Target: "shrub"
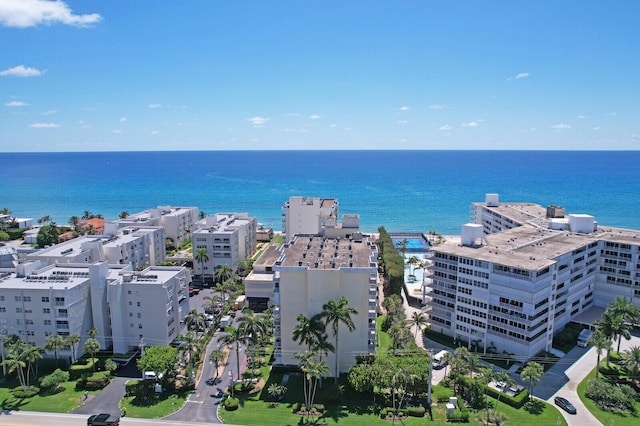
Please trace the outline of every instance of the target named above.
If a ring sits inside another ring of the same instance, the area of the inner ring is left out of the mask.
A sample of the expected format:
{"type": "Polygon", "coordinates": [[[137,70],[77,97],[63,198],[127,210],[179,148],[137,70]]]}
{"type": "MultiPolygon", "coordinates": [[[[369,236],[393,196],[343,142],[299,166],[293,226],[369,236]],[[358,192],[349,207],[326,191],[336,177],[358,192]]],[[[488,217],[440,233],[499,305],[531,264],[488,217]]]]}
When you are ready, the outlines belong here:
{"type": "Polygon", "coordinates": [[[303,404],[301,402],[297,402],[293,404],[292,408],[294,413],[301,411],[303,407],[303,404]]]}
{"type": "Polygon", "coordinates": [[[526,403],[528,399],[528,390],[523,390],[515,396],[511,396],[504,393],[492,387],[486,386],[486,393],[493,398],[498,399],[502,402],[517,409],[522,407],[526,403]]]}
{"type": "Polygon", "coordinates": [[[426,411],[424,407],[408,407],[407,410],[407,414],[412,417],[424,417],[426,411]]]}
{"type": "Polygon", "coordinates": [[[469,413],[467,412],[455,411],[455,412],[451,414],[447,414],[447,421],[454,422],[468,422],[469,420],[469,413]]]}
{"type": "Polygon", "coordinates": [[[70,376],[69,372],[60,370],[61,369],[56,369],[54,372],[41,378],[40,382],[40,386],[46,389],[55,388],[62,383],[68,381],[70,376]]]}
{"type": "Polygon", "coordinates": [[[22,239],[24,232],[28,229],[24,228],[19,228],[21,229],[8,229],[3,232],[7,233],[10,239],[11,240],[15,240],[22,239]]]}
{"type": "Polygon", "coordinates": [[[239,399],[234,397],[232,398],[230,397],[225,400],[224,405],[224,406],[227,411],[233,411],[238,409],[239,407],[239,399]]]}
{"type": "Polygon", "coordinates": [[[30,398],[37,395],[40,391],[39,387],[33,386],[29,386],[25,388],[22,388],[21,386],[11,390],[12,395],[16,398],[21,399],[30,398]]]}
{"type": "Polygon", "coordinates": [[[322,413],[325,411],[325,407],[324,404],[313,404],[312,409],[312,411],[314,411],[318,413],[322,413]]]}
{"type": "Polygon", "coordinates": [[[77,380],[83,376],[87,376],[93,373],[91,359],[82,359],[79,360],[69,368],[70,380],[77,380]]]}

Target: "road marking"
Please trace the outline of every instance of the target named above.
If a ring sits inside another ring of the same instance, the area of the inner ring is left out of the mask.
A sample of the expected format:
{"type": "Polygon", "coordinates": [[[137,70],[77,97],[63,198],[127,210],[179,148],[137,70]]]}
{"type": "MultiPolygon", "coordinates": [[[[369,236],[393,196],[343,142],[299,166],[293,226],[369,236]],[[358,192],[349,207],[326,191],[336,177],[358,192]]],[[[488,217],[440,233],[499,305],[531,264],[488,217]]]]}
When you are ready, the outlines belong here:
{"type": "Polygon", "coordinates": [[[189,400],[186,402],[201,404],[204,402],[202,401],[195,401],[189,400]]]}

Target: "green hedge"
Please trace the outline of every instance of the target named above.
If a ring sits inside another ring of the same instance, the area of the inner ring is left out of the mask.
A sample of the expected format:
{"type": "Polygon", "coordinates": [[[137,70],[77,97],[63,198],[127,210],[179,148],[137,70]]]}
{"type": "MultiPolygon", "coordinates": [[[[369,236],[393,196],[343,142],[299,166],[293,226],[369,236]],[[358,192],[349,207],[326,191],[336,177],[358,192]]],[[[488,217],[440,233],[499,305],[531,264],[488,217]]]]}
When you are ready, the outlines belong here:
{"type": "Polygon", "coordinates": [[[9,235],[10,240],[15,240],[22,239],[24,232],[28,229],[24,228],[19,228],[21,229],[8,229],[4,231],[9,235]]]}
{"type": "Polygon", "coordinates": [[[500,401],[505,403],[517,409],[521,408],[528,400],[528,392],[526,389],[522,391],[516,396],[511,396],[492,387],[487,386],[486,388],[487,394],[495,399],[499,399],[500,401]]]}
{"type": "Polygon", "coordinates": [[[387,279],[387,285],[384,290],[386,296],[393,294],[401,295],[402,290],[404,283],[404,259],[393,244],[394,243],[384,227],[378,228],[379,234],[379,244],[381,263],[385,276],[387,279]]]}
{"type": "MultiPolygon", "coordinates": [[[[93,374],[93,364],[90,358],[81,358],[74,364],[69,368],[70,380],[76,380],[83,376],[87,376],[93,374]]],[[[96,363],[98,361],[96,357],[96,363]]]]}
{"type": "Polygon", "coordinates": [[[407,412],[409,416],[414,417],[424,417],[426,409],[423,407],[407,407],[407,412]]]}

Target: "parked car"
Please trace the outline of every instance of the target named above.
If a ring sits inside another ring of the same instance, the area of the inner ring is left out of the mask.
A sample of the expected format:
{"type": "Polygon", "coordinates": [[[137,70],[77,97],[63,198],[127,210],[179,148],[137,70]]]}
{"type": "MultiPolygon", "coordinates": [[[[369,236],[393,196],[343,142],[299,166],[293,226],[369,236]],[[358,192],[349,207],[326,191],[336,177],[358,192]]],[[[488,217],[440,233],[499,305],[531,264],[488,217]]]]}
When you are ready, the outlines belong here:
{"type": "Polygon", "coordinates": [[[555,404],[562,408],[563,409],[567,412],[571,414],[576,414],[577,412],[576,408],[566,399],[562,397],[555,397],[554,400],[555,404]]]}

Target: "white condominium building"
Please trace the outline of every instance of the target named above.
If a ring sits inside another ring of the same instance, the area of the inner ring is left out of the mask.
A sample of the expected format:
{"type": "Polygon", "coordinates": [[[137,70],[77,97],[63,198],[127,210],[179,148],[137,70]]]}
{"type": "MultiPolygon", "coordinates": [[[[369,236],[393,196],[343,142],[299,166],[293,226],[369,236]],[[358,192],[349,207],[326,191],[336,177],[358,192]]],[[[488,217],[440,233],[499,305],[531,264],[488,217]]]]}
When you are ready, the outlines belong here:
{"type": "Polygon", "coordinates": [[[86,235],[31,253],[26,256],[27,261],[39,261],[45,264],[68,263],[91,263],[101,261],[105,261],[110,264],[131,264],[134,270],[163,262],[166,258],[164,228],[159,226],[137,227],[130,227],[119,229],[116,235],[114,224],[105,224],[105,235],[86,235]]]}
{"type": "MultiPolygon", "coordinates": [[[[301,314],[308,318],[322,312],[322,306],[330,300],[337,300],[344,296],[348,301],[349,306],[355,308],[358,313],[351,316],[356,328],[350,332],[342,323],[339,327],[339,354],[330,353],[327,360],[327,365],[334,372],[335,356],[338,355],[338,368],[341,373],[345,372],[356,363],[356,356],[375,353],[376,339],[377,257],[377,248],[368,237],[346,238],[329,238],[318,236],[295,235],[289,242],[280,247],[280,256],[273,266],[275,271],[274,308],[275,338],[275,364],[297,364],[294,353],[307,351],[306,345],[292,341],[292,331],[298,323],[296,318],[301,314]]],[[[335,343],[330,327],[327,331],[330,342],[335,343]]]]}
{"type": "Polygon", "coordinates": [[[256,233],[258,220],[254,217],[250,217],[248,213],[219,213],[207,217],[197,223],[192,232],[192,242],[194,257],[193,267],[195,275],[213,275],[217,265],[227,265],[236,270],[239,263],[250,258],[256,250],[257,244],[256,233]],[[208,259],[204,262],[200,262],[195,258],[198,249],[206,248],[208,259]]]}
{"type": "Polygon", "coordinates": [[[592,216],[579,214],[565,216],[562,208],[553,205],[546,209],[538,205],[525,203],[500,203],[492,195],[484,204],[474,203],[471,209],[473,222],[462,227],[461,244],[449,242],[430,248],[433,254],[432,279],[426,282],[431,287],[429,313],[432,329],[459,339],[467,344],[487,351],[508,352],[526,358],[551,348],[553,336],[569,322],[594,306],[604,308],[617,297],[625,297],[640,306],[640,231],[599,227],[592,216]]]}
{"type": "Polygon", "coordinates": [[[282,206],[282,229],[285,237],[285,241],[290,241],[295,234],[306,235],[321,235],[332,238],[339,237],[343,238],[355,233],[359,232],[359,215],[343,215],[342,223],[338,223],[338,200],[334,198],[326,198],[293,196],[282,206]]]}
{"type": "MultiPolygon", "coordinates": [[[[83,346],[88,336],[87,330],[95,326],[102,350],[112,347],[114,353],[123,354],[138,346],[142,336],[146,345],[168,345],[179,333],[179,323],[189,310],[187,292],[190,276],[187,269],[175,267],[152,267],[140,272],[133,272],[129,266],[109,265],[104,261],[90,264],[57,264],[35,269],[37,262],[18,265],[18,273],[4,274],[0,279],[0,328],[4,334],[19,336],[22,340],[43,348],[49,335],[67,336],[71,334],[79,335],[82,339],[76,347],[75,358],[84,354],[83,346]]],[[[61,357],[70,357],[72,348],[63,348],[58,352],[61,357]]]]}
{"type": "Polygon", "coordinates": [[[198,218],[198,207],[183,207],[159,206],[154,208],[130,215],[125,218],[114,221],[120,228],[128,227],[153,226],[163,226],[165,229],[165,238],[170,239],[174,247],[178,247],[187,240],[191,238],[191,231],[198,218]]]}

